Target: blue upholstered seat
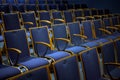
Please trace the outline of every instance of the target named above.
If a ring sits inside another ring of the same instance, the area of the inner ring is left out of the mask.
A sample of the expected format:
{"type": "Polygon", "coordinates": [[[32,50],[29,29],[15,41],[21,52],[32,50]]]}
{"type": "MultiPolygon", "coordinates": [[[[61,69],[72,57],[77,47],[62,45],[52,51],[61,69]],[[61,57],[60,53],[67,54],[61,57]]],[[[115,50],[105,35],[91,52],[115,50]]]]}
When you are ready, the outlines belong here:
{"type": "Polygon", "coordinates": [[[8,31],[4,32],[4,34],[6,43],[6,47],[8,54],[9,57],[12,62],[11,64],[16,65],[20,64],[27,67],[28,69],[29,70],[34,69],[39,67],[44,66],[48,64],[48,61],[42,58],[31,57],[30,54],[28,44],[26,35],[25,30],[13,30],[15,31],[10,31],[6,32],[8,31]]]}
{"type": "Polygon", "coordinates": [[[52,21],[51,20],[51,16],[49,11],[38,11],[39,21],[39,26],[48,26],[48,28],[51,28],[52,21]]]}
{"type": "Polygon", "coordinates": [[[53,64],[53,69],[55,73],[55,79],[58,80],[80,80],[80,76],[78,64],[76,56],[70,56],[67,58],[65,58],[61,60],[54,63],[53,64]]]}
{"type": "Polygon", "coordinates": [[[93,38],[93,35],[91,31],[92,30],[91,27],[91,25],[86,25],[88,26],[85,25],[84,27],[87,27],[85,31],[84,29],[83,31],[87,34],[84,34],[83,36],[81,28],[79,22],[75,22],[71,23],[68,23],[69,32],[72,44],[77,45],[79,45],[89,47],[95,47],[99,46],[100,43],[103,43],[109,41],[105,39],[97,39],[97,40],[93,38]],[[88,33],[87,32],[88,31],[86,31],[87,29],[88,28],[91,28],[89,29],[88,30],[89,30],[88,33]]]}
{"type": "Polygon", "coordinates": [[[101,75],[101,74],[100,70],[101,72],[100,67],[99,60],[97,50],[96,48],[92,48],[94,49],[89,49],[89,50],[85,52],[80,55],[81,57],[81,59],[83,67],[84,76],[85,80],[110,80],[108,79],[104,79],[101,75]]]}
{"type": "Polygon", "coordinates": [[[30,30],[32,38],[34,49],[36,54],[40,57],[47,57],[51,58],[55,60],[58,60],[65,57],[70,56],[70,54],[66,52],[62,51],[52,50],[52,43],[49,35],[48,28],[47,27],[43,27],[41,28],[31,28],[30,30]]]}
{"type": "Polygon", "coordinates": [[[11,77],[15,76],[21,73],[18,69],[11,66],[4,65],[0,64],[0,72],[1,72],[0,76],[0,80],[4,80],[11,77]]]}
{"type": "Polygon", "coordinates": [[[105,29],[100,19],[96,20],[94,20],[93,23],[96,35],[96,38],[102,38],[115,40],[116,39],[119,37],[119,33],[110,34],[108,33],[109,31],[105,29]],[[107,31],[100,30],[100,28],[104,29],[105,30],[107,31]]]}
{"type": "Polygon", "coordinates": [[[118,79],[119,80],[120,78],[120,73],[119,62],[116,61],[118,56],[115,55],[117,55],[116,50],[116,49],[113,42],[109,42],[107,43],[103,45],[102,44],[101,51],[103,59],[104,67],[104,73],[110,76],[111,79],[118,79]]]}
{"type": "Polygon", "coordinates": [[[52,11],[51,15],[52,14],[53,23],[56,24],[66,23],[65,22],[65,21],[62,15],[62,12],[60,11],[52,11]]]}
{"type": "Polygon", "coordinates": [[[74,20],[73,16],[72,11],[66,10],[63,12],[65,19],[66,24],[67,23],[72,22],[74,22],[74,20]]]}
{"type": "Polygon", "coordinates": [[[16,68],[12,66],[7,66],[9,65],[2,64],[2,55],[0,51],[0,72],[1,72],[0,76],[0,80],[4,80],[11,77],[15,76],[21,73],[20,70],[19,70],[16,68]]]}
{"type": "Polygon", "coordinates": [[[75,46],[70,44],[69,45],[70,41],[68,38],[68,35],[66,31],[66,27],[65,24],[59,24],[57,25],[53,25],[52,27],[53,31],[53,35],[55,46],[58,50],[65,50],[73,52],[74,54],[78,54],[82,51],[86,50],[86,48],[80,46],[76,46],[75,44],[75,46]]]}
{"type": "MultiPolygon", "coordinates": [[[[29,12],[21,13],[22,18],[24,26],[27,30],[28,32],[29,30],[29,28],[34,27],[38,27],[35,14],[32,10],[32,12],[29,12]],[[31,24],[24,24],[28,22],[29,22],[31,24]]],[[[28,35],[29,35],[29,34],[28,33],[28,35]]]]}

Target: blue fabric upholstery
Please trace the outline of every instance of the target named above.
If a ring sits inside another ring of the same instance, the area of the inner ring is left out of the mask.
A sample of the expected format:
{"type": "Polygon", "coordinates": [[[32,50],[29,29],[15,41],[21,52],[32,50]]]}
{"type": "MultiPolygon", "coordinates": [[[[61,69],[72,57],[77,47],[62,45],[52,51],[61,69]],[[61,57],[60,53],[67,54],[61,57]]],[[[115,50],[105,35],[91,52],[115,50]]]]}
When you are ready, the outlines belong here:
{"type": "Polygon", "coordinates": [[[38,4],[46,4],[46,0],[38,0],[38,4]]]}
{"type": "Polygon", "coordinates": [[[60,51],[61,52],[54,50],[50,50],[52,49],[47,47],[47,46],[41,44],[37,44],[34,42],[43,42],[48,44],[51,45],[52,48],[52,46],[50,41],[49,37],[50,39],[47,27],[44,27],[40,28],[35,28],[30,30],[32,35],[33,44],[35,52],[36,53],[40,56],[45,57],[45,56],[55,59],[53,60],[58,60],[65,57],[71,55],[66,52],[60,51]]]}
{"type": "MultiPolygon", "coordinates": [[[[83,38],[79,36],[74,36],[74,34],[77,34],[82,35],[81,26],[80,28],[79,22],[75,22],[73,23],[68,23],[69,32],[70,34],[71,42],[76,45],[78,45],[90,47],[94,47],[99,46],[99,42],[98,44],[99,41],[102,42],[102,40],[99,40],[95,41],[97,40],[89,41],[88,39],[88,42],[85,42],[85,39],[81,39],[83,38]]],[[[86,36],[86,35],[85,34],[85,36],[86,36]]]]}
{"type": "Polygon", "coordinates": [[[36,4],[36,0],[28,0],[28,4],[36,4]]]}
{"type": "MultiPolygon", "coordinates": [[[[4,34],[7,48],[15,48],[21,50],[21,54],[19,54],[18,63],[19,64],[21,64],[25,66],[29,69],[33,69],[38,67],[43,66],[48,64],[48,61],[41,58],[30,57],[29,47],[28,46],[27,39],[26,35],[25,30],[17,30],[13,31],[5,32],[4,34]]],[[[15,63],[17,59],[16,59],[18,55],[13,51],[8,51],[8,55],[12,62],[15,63]]]]}
{"type": "MultiPolygon", "coordinates": [[[[49,11],[45,11],[41,12],[38,12],[39,16],[39,20],[46,20],[51,22],[50,14],[49,11]]],[[[50,24],[46,22],[40,22],[40,24],[39,22],[40,26],[48,26],[48,28],[51,28],[51,24],[50,24]]]]}
{"type": "Polygon", "coordinates": [[[37,11],[36,4],[26,4],[25,7],[26,5],[26,10],[29,11],[35,11],[36,12],[37,11]]]}
{"type": "Polygon", "coordinates": [[[75,21],[73,19],[72,12],[71,11],[67,11],[67,10],[63,12],[64,14],[65,19],[66,23],[75,21]]]}
{"type": "Polygon", "coordinates": [[[0,4],[0,12],[10,13],[10,9],[8,4],[0,4]]]}
{"type": "Polygon", "coordinates": [[[54,70],[56,73],[56,79],[59,80],[80,80],[79,69],[78,68],[78,64],[77,60],[75,56],[74,56],[67,58],[61,61],[57,62],[54,64],[53,63],[54,70]]]}
{"type": "Polygon", "coordinates": [[[93,21],[93,22],[95,30],[96,36],[96,38],[102,38],[115,40],[116,39],[119,37],[119,33],[114,33],[111,35],[107,35],[103,34],[103,32],[98,29],[100,28],[104,28],[100,19],[96,20],[93,21]]]}
{"type": "Polygon", "coordinates": [[[38,67],[43,66],[48,64],[48,61],[44,59],[40,58],[31,57],[25,58],[21,60],[20,59],[18,63],[24,65],[25,66],[30,70],[38,67]]]}
{"type": "Polygon", "coordinates": [[[11,30],[20,29],[20,26],[19,17],[17,13],[5,13],[7,14],[3,14],[3,19],[5,27],[5,30],[11,30]],[[12,19],[14,20],[11,20],[12,19]]]}
{"type": "Polygon", "coordinates": [[[82,36],[82,32],[79,22],[74,22],[72,23],[68,23],[68,27],[69,31],[72,44],[79,45],[83,43],[84,41],[83,42],[81,37],[74,36],[73,34],[81,34],[82,36]]]}
{"type": "Polygon", "coordinates": [[[63,19],[61,11],[53,11],[52,13],[53,23],[56,24],[60,24],[64,22],[62,22],[54,19],[63,19]]]}
{"type": "Polygon", "coordinates": [[[23,22],[32,22],[34,24],[32,25],[28,24],[24,24],[24,26],[28,31],[29,29],[29,28],[33,27],[37,27],[36,17],[34,12],[29,12],[27,13],[21,13],[22,15],[23,22]]]}
{"type": "Polygon", "coordinates": [[[94,38],[93,39],[92,28],[93,28],[90,20],[88,21],[86,21],[82,22],[83,26],[84,33],[83,33],[86,37],[87,35],[87,40],[93,40],[94,38]]]}
{"type": "Polygon", "coordinates": [[[15,4],[15,0],[6,0],[6,3],[11,4],[15,4]]]}
{"type": "MultiPolygon", "coordinates": [[[[101,47],[101,52],[103,57],[103,61],[104,63],[108,63],[113,62],[111,63],[116,63],[115,58],[116,53],[115,49],[114,44],[113,42],[106,44],[101,47]]],[[[112,78],[115,79],[113,78],[117,79],[115,78],[120,78],[120,68],[115,67],[117,66],[111,65],[104,65],[104,71],[105,73],[109,73],[112,78]]]]}
{"type": "Polygon", "coordinates": [[[0,80],[4,80],[10,77],[16,76],[16,75],[20,74],[20,71],[16,68],[14,68],[10,66],[2,65],[0,63],[0,72],[1,72],[0,76],[0,80]]]}
{"type": "Polygon", "coordinates": [[[96,48],[89,50],[84,53],[81,54],[82,64],[83,64],[83,68],[85,75],[86,80],[106,80],[101,77],[100,68],[99,62],[98,58],[99,60],[98,55],[96,49],[96,48]]]}
{"type": "Polygon", "coordinates": [[[45,56],[52,58],[56,61],[60,59],[64,58],[68,56],[69,56],[71,55],[66,52],[62,51],[58,51],[50,54],[48,54],[45,56]]]}
{"type": "Polygon", "coordinates": [[[55,4],[49,4],[48,7],[49,5],[49,10],[58,10],[58,6],[55,4]]]}
{"type": "Polygon", "coordinates": [[[25,4],[25,0],[17,0],[17,3],[20,4],[25,4]]]}
{"type": "Polygon", "coordinates": [[[67,50],[71,51],[75,54],[80,54],[78,53],[82,51],[86,49],[84,47],[76,46],[72,46],[66,42],[65,41],[57,40],[55,39],[58,38],[63,38],[68,39],[66,30],[66,26],[63,24],[58,24],[60,25],[55,25],[51,28],[53,28],[53,33],[55,45],[58,50],[67,50]]]}
{"type": "Polygon", "coordinates": [[[13,11],[25,12],[25,5],[23,4],[13,4],[12,6],[11,4],[12,10],[13,11]]]}
{"type": "Polygon", "coordinates": [[[38,4],[39,11],[40,10],[48,10],[47,4],[38,4]]]}
{"type": "Polygon", "coordinates": [[[31,72],[33,73],[29,73],[18,78],[16,79],[19,80],[40,80],[38,79],[46,80],[51,80],[49,77],[49,76],[48,72],[46,68],[43,68],[38,70],[31,72]]]}

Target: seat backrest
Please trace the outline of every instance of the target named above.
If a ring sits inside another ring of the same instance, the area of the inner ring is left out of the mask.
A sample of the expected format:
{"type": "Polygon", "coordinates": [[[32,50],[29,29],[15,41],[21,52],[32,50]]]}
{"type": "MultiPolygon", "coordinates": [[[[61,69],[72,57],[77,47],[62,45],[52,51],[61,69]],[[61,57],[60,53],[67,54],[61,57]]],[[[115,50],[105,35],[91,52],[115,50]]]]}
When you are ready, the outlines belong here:
{"type": "Polygon", "coordinates": [[[38,4],[47,4],[46,0],[37,0],[38,2],[38,4]]]}
{"type": "Polygon", "coordinates": [[[66,4],[58,4],[58,10],[62,10],[60,11],[64,10],[67,10],[66,4]]]}
{"type": "MultiPolygon", "coordinates": [[[[107,63],[112,63],[110,62],[115,63],[116,61],[116,56],[115,58],[116,53],[114,45],[115,44],[111,41],[112,42],[109,42],[105,44],[102,45],[101,50],[103,62],[104,64],[107,63]]],[[[106,67],[108,66],[104,65],[104,71],[106,74],[107,70],[112,71],[115,67],[116,66],[112,66],[106,67]]]]}
{"type": "Polygon", "coordinates": [[[97,15],[98,15],[98,10],[96,9],[91,9],[91,14],[92,16],[97,15]]]}
{"type": "Polygon", "coordinates": [[[62,19],[63,17],[62,16],[62,12],[60,11],[53,11],[52,14],[53,19],[62,19]]]}
{"type": "Polygon", "coordinates": [[[66,24],[67,23],[75,21],[74,20],[73,16],[72,11],[67,11],[67,10],[63,12],[66,24]]]}
{"type": "Polygon", "coordinates": [[[68,28],[71,41],[72,44],[76,45],[80,45],[82,42],[81,37],[75,36],[73,35],[75,34],[82,35],[81,27],[80,26],[79,22],[72,22],[74,23],[69,23],[67,24],[68,28]]]}
{"type": "Polygon", "coordinates": [[[43,42],[48,44],[51,45],[52,48],[52,46],[50,40],[49,32],[47,27],[42,27],[40,28],[32,28],[30,29],[32,41],[35,52],[36,54],[37,52],[39,56],[43,56],[44,57],[47,53],[51,52],[49,51],[52,49],[47,46],[43,44],[36,44],[36,42],[43,42]]]}
{"type": "Polygon", "coordinates": [[[58,5],[56,4],[48,4],[49,10],[58,10],[58,5]]]}
{"type": "Polygon", "coordinates": [[[11,4],[15,4],[17,2],[14,0],[6,0],[5,4],[6,3],[11,4]]]}
{"type": "Polygon", "coordinates": [[[91,16],[90,9],[84,9],[83,12],[84,16],[91,16]]]}
{"type": "Polygon", "coordinates": [[[19,61],[21,61],[21,60],[26,58],[29,57],[30,57],[30,55],[28,43],[25,30],[20,29],[18,30],[5,31],[4,34],[5,43],[8,55],[8,57],[13,61],[11,62],[15,62],[18,54],[14,51],[8,50],[12,48],[19,49],[21,52],[21,54],[19,54],[19,61]]]}
{"type": "Polygon", "coordinates": [[[26,7],[26,11],[35,11],[36,12],[37,11],[36,4],[26,4],[25,7],[26,7]]]}
{"type": "Polygon", "coordinates": [[[96,48],[92,49],[91,49],[81,54],[80,56],[82,63],[84,76],[85,80],[97,80],[101,79],[101,75],[100,68],[99,60],[97,50],[96,48]]]}
{"type": "Polygon", "coordinates": [[[87,35],[87,40],[93,40],[94,38],[93,28],[92,24],[93,23],[89,20],[85,21],[82,21],[82,25],[83,33],[86,37],[87,35]]]}
{"type": "Polygon", "coordinates": [[[49,11],[38,11],[39,21],[40,19],[39,25],[42,26],[46,26],[46,25],[50,28],[51,28],[51,24],[52,23],[51,21],[51,16],[49,11]],[[49,23],[45,22],[47,21],[51,22],[51,23],[49,23]],[[43,20],[47,20],[45,21],[41,21],[43,20]]]}
{"type": "Polygon", "coordinates": [[[12,10],[13,12],[17,12],[15,11],[21,12],[25,12],[26,8],[25,10],[25,5],[23,4],[13,4],[12,6],[11,4],[12,10]]]}
{"type": "Polygon", "coordinates": [[[41,10],[46,10],[47,12],[48,8],[48,5],[46,4],[38,4],[38,8],[39,12],[41,10]]]}
{"type": "Polygon", "coordinates": [[[62,11],[52,11],[52,16],[54,25],[55,24],[60,24],[64,22],[57,20],[55,19],[60,19],[64,20],[62,13],[62,11]]]}
{"type": "Polygon", "coordinates": [[[98,29],[100,28],[104,28],[102,24],[102,23],[101,19],[99,19],[91,21],[93,22],[94,29],[96,38],[99,38],[103,36],[103,32],[98,29]]]}
{"type": "Polygon", "coordinates": [[[72,56],[65,58],[58,61],[54,63],[53,64],[53,69],[55,73],[55,80],[80,80],[80,76],[78,64],[76,56],[72,56]]]}
{"type": "Polygon", "coordinates": [[[37,2],[37,0],[28,0],[28,4],[36,4],[37,2]]]}
{"type": "Polygon", "coordinates": [[[16,0],[18,4],[25,4],[26,2],[26,0],[16,0]]]}
{"type": "Polygon", "coordinates": [[[81,9],[79,10],[74,10],[74,16],[77,17],[82,17],[83,15],[83,10],[81,9]]]}
{"type": "Polygon", "coordinates": [[[0,12],[9,13],[10,13],[10,6],[7,4],[0,4],[0,12]]]}
{"type": "Polygon", "coordinates": [[[19,15],[16,13],[5,13],[7,14],[3,14],[3,16],[4,26],[5,30],[11,30],[20,29],[21,27],[20,26],[19,15]],[[11,21],[11,19],[12,19],[12,20],[11,21]]]}
{"type": "Polygon", "coordinates": [[[56,40],[56,38],[63,38],[67,39],[68,37],[68,35],[66,29],[66,25],[64,24],[57,24],[52,26],[53,34],[54,41],[55,45],[55,47],[59,48],[60,50],[64,50],[63,49],[66,45],[67,43],[64,41],[60,40],[56,40]]]}
{"type": "Polygon", "coordinates": [[[119,23],[118,16],[115,16],[111,17],[112,26],[119,25],[119,23]]]}
{"type": "Polygon", "coordinates": [[[38,27],[35,14],[34,12],[24,12],[26,13],[21,13],[22,18],[23,22],[23,23],[28,22],[32,22],[34,24],[32,25],[28,24],[24,24],[24,27],[28,30],[30,29],[28,28],[34,27],[38,27]]]}

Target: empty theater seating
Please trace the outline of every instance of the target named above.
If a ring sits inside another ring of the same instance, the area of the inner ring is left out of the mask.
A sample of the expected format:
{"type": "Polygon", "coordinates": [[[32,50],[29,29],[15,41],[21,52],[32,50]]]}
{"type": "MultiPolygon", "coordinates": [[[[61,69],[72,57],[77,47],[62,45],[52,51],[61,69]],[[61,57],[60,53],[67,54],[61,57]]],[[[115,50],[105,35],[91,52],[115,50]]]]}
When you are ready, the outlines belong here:
{"type": "Polygon", "coordinates": [[[0,0],[0,80],[120,80],[120,13],[112,13],[109,9],[103,8],[98,8],[90,7],[84,2],[78,3],[73,0],[0,0]]]}

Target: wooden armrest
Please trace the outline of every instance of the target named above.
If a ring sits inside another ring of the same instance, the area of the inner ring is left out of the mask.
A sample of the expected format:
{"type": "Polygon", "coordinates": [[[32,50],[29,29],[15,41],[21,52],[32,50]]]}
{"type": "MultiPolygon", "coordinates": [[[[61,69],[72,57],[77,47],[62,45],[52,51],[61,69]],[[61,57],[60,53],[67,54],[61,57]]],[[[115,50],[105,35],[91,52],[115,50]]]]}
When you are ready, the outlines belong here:
{"type": "Polygon", "coordinates": [[[101,17],[99,18],[103,17],[99,15],[94,15],[94,17],[101,17]]]}
{"type": "Polygon", "coordinates": [[[21,50],[14,48],[9,48],[6,50],[17,52],[19,54],[23,53],[21,51],[21,50]]]}
{"type": "Polygon", "coordinates": [[[56,20],[60,21],[64,23],[65,23],[65,20],[61,19],[53,19],[56,20]]]}
{"type": "Polygon", "coordinates": [[[120,30],[116,27],[108,26],[108,27],[105,28],[109,29],[120,30]]]}
{"type": "Polygon", "coordinates": [[[24,24],[34,25],[33,24],[33,22],[24,22],[24,24]]]}
{"type": "Polygon", "coordinates": [[[91,18],[93,19],[95,17],[91,16],[86,16],[84,17],[91,18]]]}
{"type": "Polygon", "coordinates": [[[103,63],[106,65],[111,65],[120,66],[120,63],[115,63],[111,62],[109,63],[103,63]]]}
{"type": "Polygon", "coordinates": [[[87,39],[87,36],[79,34],[73,34],[73,36],[78,36],[82,38],[87,39]]]}
{"type": "Polygon", "coordinates": [[[71,42],[70,41],[69,39],[61,38],[54,38],[57,40],[62,40],[67,42],[71,42]]]}
{"type": "Polygon", "coordinates": [[[113,26],[120,27],[120,25],[115,25],[113,26]]]}
{"type": "Polygon", "coordinates": [[[85,20],[87,18],[83,17],[76,17],[76,19],[81,19],[85,20]]]}
{"type": "Polygon", "coordinates": [[[98,29],[109,34],[113,34],[111,32],[105,29],[101,28],[98,29]]]}
{"type": "Polygon", "coordinates": [[[51,45],[47,43],[43,42],[34,42],[37,44],[41,44],[46,46],[50,48],[51,48],[51,45]]]}
{"type": "Polygon", "coordinates": [[[51,21],[45,20],[39,20],[39,22],[45,22],[49,24],[52,24],[51,21]]]}

